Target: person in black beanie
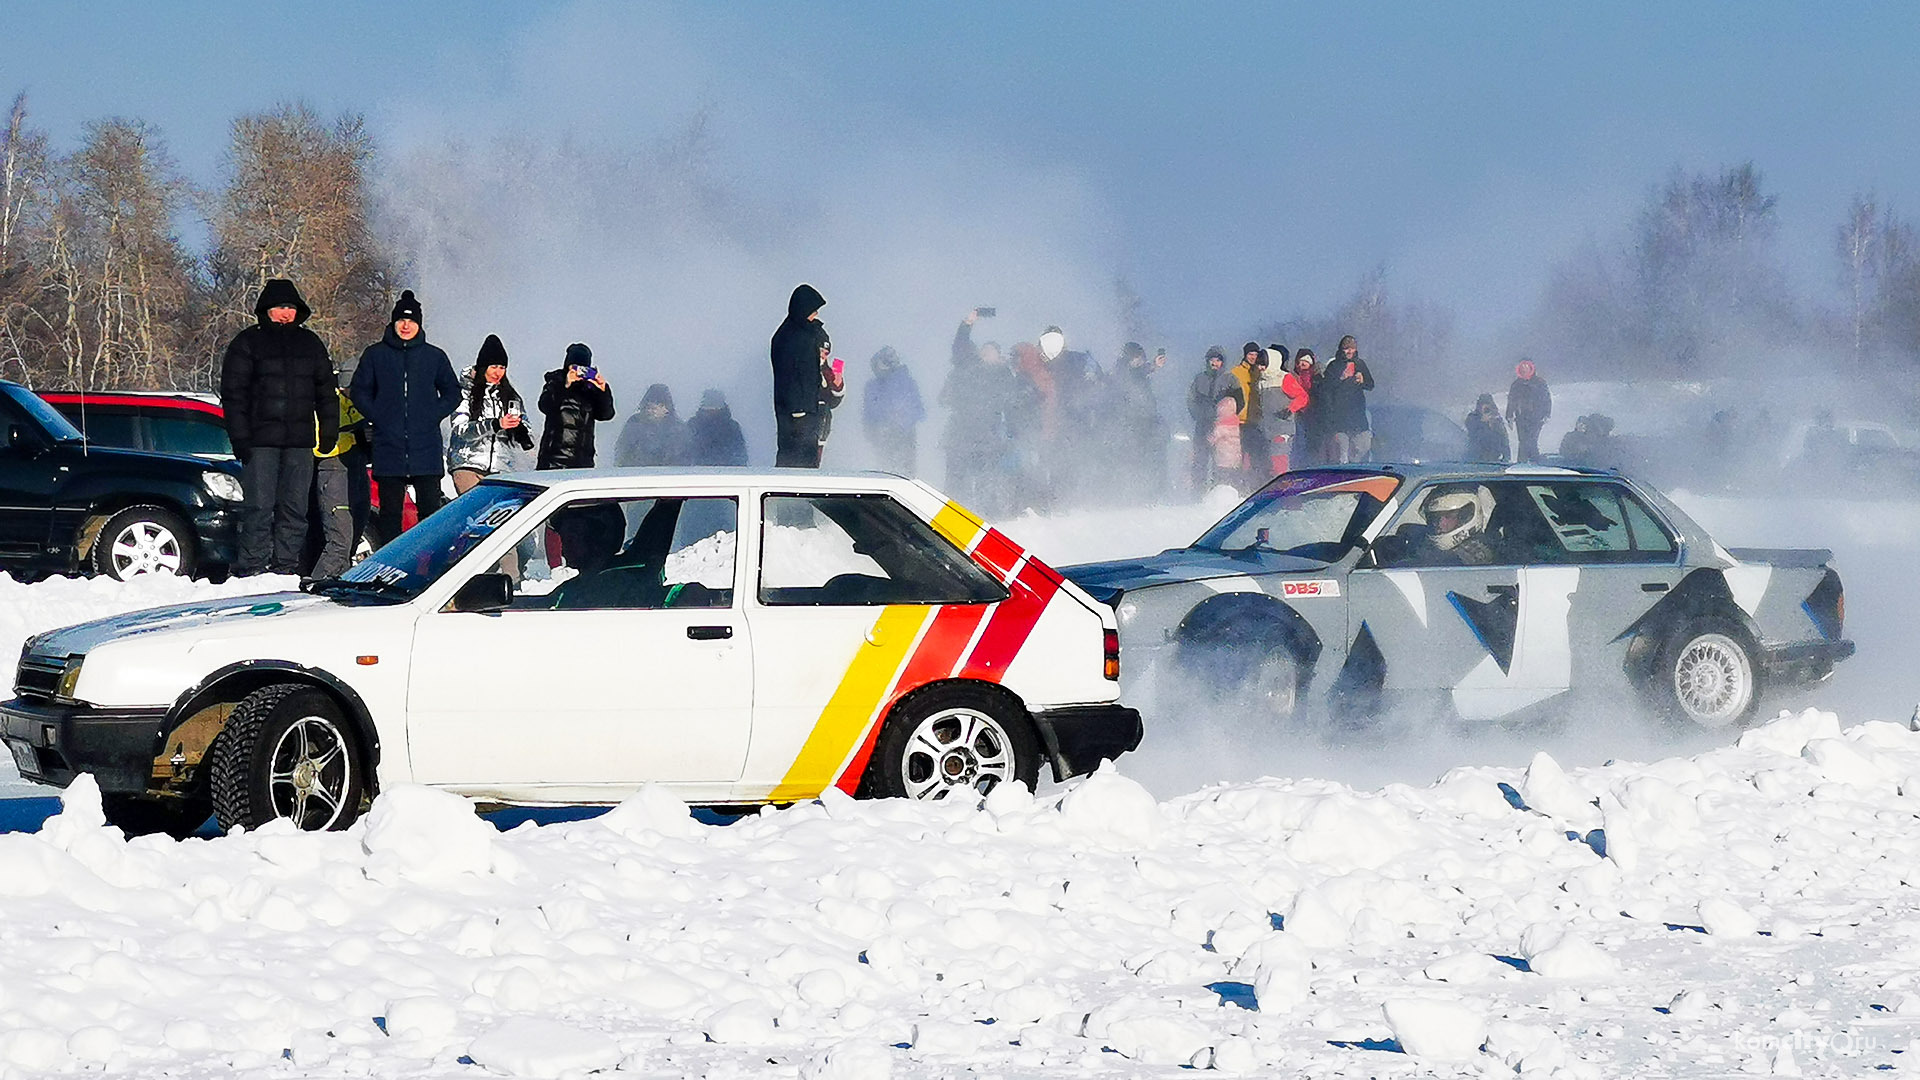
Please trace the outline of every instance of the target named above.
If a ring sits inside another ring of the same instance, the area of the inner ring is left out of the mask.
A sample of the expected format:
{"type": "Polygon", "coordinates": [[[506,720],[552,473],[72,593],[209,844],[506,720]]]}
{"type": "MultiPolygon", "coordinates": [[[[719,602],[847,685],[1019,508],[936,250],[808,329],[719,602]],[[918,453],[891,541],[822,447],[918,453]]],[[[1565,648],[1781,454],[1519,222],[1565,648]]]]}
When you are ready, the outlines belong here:
{"type": "Polygon", "coordinates": [[[256,324],[239,332],[225,350],[220,381],[220,397],[233,450],[242,463],[244,496],[234,574],[243,576],[268,572],[295,574],[302,570],[316,446],[333,446],[338,439],[340,413],[333,370],[323,341],[303,325],[311,310],[290,280],[267,280],[256,303],[256,324]]]}
{"type": "Polygon", "coordinates": [[[582,343],[573,343],[567,347],[564,365],[546,374],[538,405],[546,420],[540,443],[537,470],[592,468],[595,458],[594,424],[614,419],[616,414],[613,396],[606,380],[593,365],[591,348],[582,343]]]}
{"type": "Polygon", "coordinates": [[[456,493],[465,493],[485,476],[512,469],[512,448],[517,447],[531,452],[533,444],[525,419],[525,403],[507,377],[508,355],[499,337],[490,334],[483,343],[471,369],[461,374],[461,403],[453,414],[447,464],[456,493]]]}
{"type": "Polygon", "coordinates": [[[829,376],[823,365],[823,351],[829,343],[818,313],[827,301],[812,285],[802,283],[791,292],[788,315],[772,336],[770,347],[776,427],[776,467],[819,468],[825,426],[830,419],[827,405],[829,376]]]}
{"type": "Polygon", "coordinates": [[[445,454],[440,425],[460,406],[460,384],[447,355],[424,336],[422,307],[409,289],[396,302],[383,338],[364,350],[350,385],[349,398],[371,426],[372,469],[380,503],[376,526],[380,543],[385,544],[401,534],[406,491],[411,486],[419,518],[426,518],[444,503],[440,483],[445,454]]]}

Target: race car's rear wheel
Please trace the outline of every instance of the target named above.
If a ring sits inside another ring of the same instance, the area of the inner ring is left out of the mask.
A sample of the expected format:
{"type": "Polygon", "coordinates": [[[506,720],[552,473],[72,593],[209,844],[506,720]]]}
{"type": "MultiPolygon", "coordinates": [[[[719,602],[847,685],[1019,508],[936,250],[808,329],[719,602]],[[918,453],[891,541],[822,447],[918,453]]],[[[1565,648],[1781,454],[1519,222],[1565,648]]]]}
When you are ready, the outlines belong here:
{"type": "Polygon", "coordinates": [[[222,828],[256,828],[272,820],[287,819],[304,831],[343,830],[358,817],[367,782],[365,756],[338,703],[315,687],[290,683],[267,686],[249,695],[234,710],[212,746],[211,786],[215,811],[222,828]]]}
{"type": "Polygon", "coordinates": [[[120,580],[146,575],[191,576],[194,570],[195,554],[193,533],[176,514],[157,506],[135,506],[116,512],[101,528],[90,552],[93,571],[120,580]]]}
{"type": "Polygon", "coordinates": [[[1735,628],[1717,620],[1698,620],[1683,627],[1669,639],[1655,668],[1658,686],[1673,717],[1706,728],[1721,728],[1745,722],[1757,711],[1759,700],[1758,669],[1744,635],[1735,628]]]}
{"type": "Polygon", "coordinates": [[[1018,782],[1032,789],[1038,780],[1039,750],[1030,719],[1004,694],[987,687],[959,685],[933,688],[904,700],[890,715],[881,734],[872,766],[873,792],[882,797],[902,797],[928,801],[985,795],[1001,783],[1018,782]]]}

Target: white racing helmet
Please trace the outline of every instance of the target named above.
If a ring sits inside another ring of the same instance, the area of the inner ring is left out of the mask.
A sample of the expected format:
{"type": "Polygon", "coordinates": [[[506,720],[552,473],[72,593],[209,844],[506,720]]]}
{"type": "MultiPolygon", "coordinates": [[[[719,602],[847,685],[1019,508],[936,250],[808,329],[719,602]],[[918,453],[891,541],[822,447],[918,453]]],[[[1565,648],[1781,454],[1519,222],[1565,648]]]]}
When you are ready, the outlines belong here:
{"type": "Polygon", "coordinates": [[[1476,490],[1456,490],[1439,493],[1429,499],[1424,508],[1424,516],[1427,524],[1435,529],[1434,542],[1439,549],[1445,551],[1451,550],[1461,542],[1484,531],[1489,514],[1490,494],[1483,488],[1476,490]],[[1461,523],[1446,531],[1440,531],[1438,520],[1442,515],[1466,512],[1461,523]]]}

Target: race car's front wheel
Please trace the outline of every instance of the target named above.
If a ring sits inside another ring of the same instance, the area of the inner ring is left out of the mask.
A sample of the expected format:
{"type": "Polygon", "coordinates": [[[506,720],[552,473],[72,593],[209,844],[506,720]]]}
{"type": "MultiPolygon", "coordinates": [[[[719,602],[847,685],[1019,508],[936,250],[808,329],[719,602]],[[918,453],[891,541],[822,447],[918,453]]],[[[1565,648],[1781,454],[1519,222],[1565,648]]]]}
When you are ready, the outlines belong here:
{"type": "Polygon", "coordinates": [[[1018,782],[1032,789],[1038,781],[1039,751],[1030,720],[1004,694],[986,687],[958,685],[931,689],[904,700],[888,719],[877,746],[872,778],[875,795],[930,800],[983,796],[1001,783],[1018,782]]]}
{"type": "Polygon", "coordinates": [[[255,828],[275,819],[289,820],[304,831],[343,830],[358,817],[367,782],[365,757],[337,702],[316,687],[287,683],[267,686],[249,695],[236,707],[211,748],[211,786],[215,811],[222,829],[255,828]]]}
{"type": "Polygon", "coordinates": [[[1759,698],[1757,667],[1743,634],[1716,620],[1700,620],[1683,627],[1668,641],[1656,669],[1672,715],[1705,728],[1721,728],[1747,721],[1757,710],[1759,698]]]}

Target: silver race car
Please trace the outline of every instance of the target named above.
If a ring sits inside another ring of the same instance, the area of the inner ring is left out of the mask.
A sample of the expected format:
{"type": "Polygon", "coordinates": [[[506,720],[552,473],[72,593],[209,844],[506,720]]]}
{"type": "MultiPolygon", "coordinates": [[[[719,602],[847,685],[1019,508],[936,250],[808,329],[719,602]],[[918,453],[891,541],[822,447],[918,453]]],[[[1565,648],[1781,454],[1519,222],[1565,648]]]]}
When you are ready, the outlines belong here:
{"type": "Polygon", "coordinates": [[[1610,472],[1504,465],[1329,466],[1284,474],[1253,495],[1189,546],[1146,558],[1065,567],[1065,576],[1116,610],[1131,670],[1173,671],[1217,692],[1251,693],[1279,717],[1310,709],[1348,724],[1406,709],[1472,721],[1524,721],[1562,709],[1574,698],[1633,696],[1676,718],[1712,728],[1742,723],[1755,713],[1764,687],[1822,680],[1855,649],[1843,634],[1844,598],[1827,550],[1726,549],[1659,493],[1610,472]]]}

